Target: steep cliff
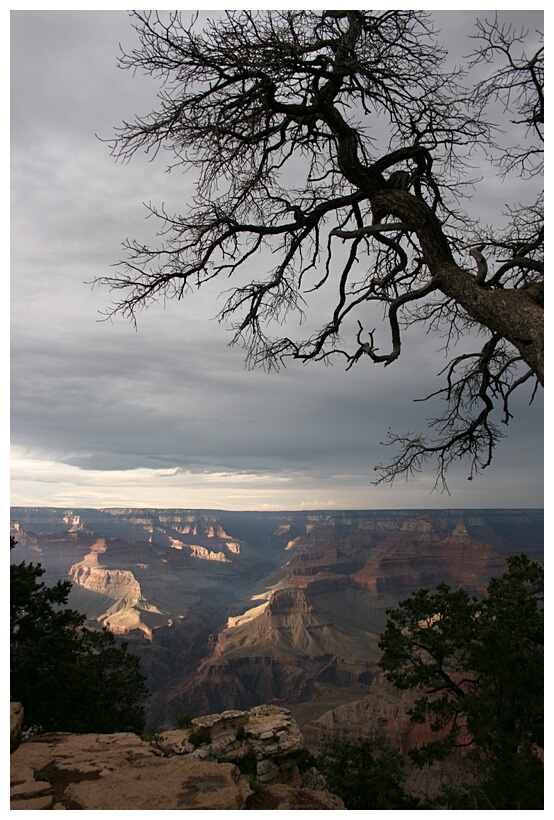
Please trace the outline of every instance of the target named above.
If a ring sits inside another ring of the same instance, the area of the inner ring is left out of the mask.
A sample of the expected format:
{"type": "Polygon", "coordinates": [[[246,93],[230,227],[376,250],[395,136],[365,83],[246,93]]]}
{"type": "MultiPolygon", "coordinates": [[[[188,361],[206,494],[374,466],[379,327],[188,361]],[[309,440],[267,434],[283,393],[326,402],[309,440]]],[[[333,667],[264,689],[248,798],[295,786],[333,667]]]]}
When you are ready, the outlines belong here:
{"type": "MultiPolygon", "coordinates": [[[[272,588],[252,597],[253,605],[227,618],[226,626],[218,632],[212,648],[191,677],[171,687],[175,704],[188,704],[193,710],[230,708],[273,699],[294,704],[319,703],[322,711],[334,688],[362,692],[372,680],[380,655],[376,641],[386,622],[385,609],[421,586],[433,586],[441,581],[466,587],[473,593],[482,593],[491,576],[503,572],[505,560],[492,546],[471,536],[463,519],[451,516],[435,519],[431,516],[372,517],[311,516],[302,533],[287,541],[286,550],[290,557],[280,572],[271,576],[272,588]]],[[[275,530],[285,537],[292,532],[289,524],[275,530]]]]}
{"type": "Polygon", "coordinates": [[[382,613],[367,615],[367,593],[344,585],[342,578],[338,585],[325,583],[310,588],[287,587],[274,590],[265,602],[239,616],[230,617],[226,627],[217,635],[211,651],[202,661],[191,677],[172,686],[172,710],[188,709],[196,713],[209,709],[245,708],[249,705],[273,700],[289,703],[302,703],[320,697],[326,686],[353,687],[359,695],[364,692],[377,659],[377,637],[380,625],[384,622],[382,613]]]}
{"type": "Polygon", "coordinates": [[[152,639],[152,624],[159,625],[167,622],[167,616],[143,597],[140,585],[131,570],[105,568],[101,563],[102,557],[109,551],[105,539],[98,539],[82,561],[73,565],[69,571],[70,579],[76,586],[105,597],[109,601],[113,601],[104,612],[97,616],[97,621],[115,634],[125,634],[137,630],[150,640],[152,639]],[[151,621],[145,622],[145,613],[149,613],[151,621]],[[161,616],[152,622],[152,615],[161,616]]]}
{"type": "Polygon", "coordinates": [[[455,586],[462,585],[473,593],[482,594],[491,576],[504,572],[505,560],[491,545],[475,539],[470,536],[464,523],[460,520],[450,532],[439,529],[431,519],[426,517],[403,523],[401,530],[386,538],[377,546],[373,548],[363,567],[353,575],[354,582],[378,595],[389,592],[398,595],[407,594],[420,587],[433,587],[441,581],[455,586]]]}
{"type": "Polygon", "coordinates": [[[506,555],[531,549],[537,558],[542,536],[541,511],[509,510],[238,512],[167,509],[60,510],[16,508],[13,512],[13,533],[20,542],[12,554],[13,560],[38,560],[54,567],[60,579],[70,576],[74,584],[69,603],[127,638],[140,657],[152,692],[149,720],[161,728],[172,724],[180,712],[204,713],[251,706],[272,699],[288,702],[310,719],[345,701],[363,697],[374,674],[379,656],[377,639],[385,624],[385,610],[420,586],[431,587],[442,580],[480,594],[492,576],[503,572],[506,555]]]}
{"type": "Polygon", "coordinates": [[[421,769],[414,766],[408,756],[409,751],[438,738],[437,734],[432,731],[429,725],[411,722],[408,711],[414,705],[415,697],[412,693],[399,691],[379,673],[373,680],[368,694],[361,699],[340,705],[325,713],[315,720],[304,724],[302,731],[309,749],[317,753],[324,739],[335,735],[353,742],[361,738],[383,742],[389,748],[395,749],[403,755],[408,768],[407,784],[410,791],[416,794],[431,796],[437,793],[444,786],[451,786],[467,782],[469,774],[464,751],[456,752],[446,761],[437,762],[421,769]]]}

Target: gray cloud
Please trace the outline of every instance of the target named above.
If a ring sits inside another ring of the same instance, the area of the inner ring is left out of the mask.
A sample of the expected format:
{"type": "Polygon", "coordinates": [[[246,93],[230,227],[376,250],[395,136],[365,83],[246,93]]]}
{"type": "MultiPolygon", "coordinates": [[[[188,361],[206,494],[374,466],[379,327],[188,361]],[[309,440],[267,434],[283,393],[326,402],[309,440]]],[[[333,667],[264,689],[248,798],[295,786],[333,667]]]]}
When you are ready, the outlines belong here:
{"type": "MultiPolygon", "coordinates": [[[[445,362],[436,352],[442,340],[412,330],[401,361],[386,370],[363,362],[347,374],[341,361],[334,367],[292,365],[279,375],[245,371],[241,350],[228,348],[230,332],[212,319],[221,307],[218,286],[176,304],[160,305],[139,316],[138,333],[126,321],[98,322],[111,296],[84,283],[107,273],[122,255],[121,242],[127,236],[153,237],[156,226],[146,220],[142,201],[166,202],[169,208],[184,209],[193,192],[193,178],[178,174],[166,175],[163,164],[139,159],[129,165],[116,165],[94,133],[109,137],[115,124],[149,108],[156,86],[147,78],[134,77],[115,68],[119,41],[133,44],[133,33],[125,12],[16,12],[12,14],[12,440],[20,459],[14,475],[18,503],[70,503],[72,495],[98,505],[152,498],[160,484],[177,489],[188,476],[204,506],[245,506],[248,497],[265,506],[331,505],[364,507],[375,496],[383,506],[504,506],[542,503],[539,473],[542,445],[540,398],[531,412],[514,422],[487,479],[467,485],[463,466],[453,472],[452,498],[429,497],[432,475],[367,495],[374,465],[389,455],[380,445],[389,426],[397,430],[423,430],[434,408],[411,401],[438,388],[435,376],[445,362]],[[512,490],[515,470],[526,493],[512,490]],[[47,460],[53,467],[37,467],[32,459],[47,460]]],[[[506,189],[488,189],[491,210],[506,197],[506,189]]]]}

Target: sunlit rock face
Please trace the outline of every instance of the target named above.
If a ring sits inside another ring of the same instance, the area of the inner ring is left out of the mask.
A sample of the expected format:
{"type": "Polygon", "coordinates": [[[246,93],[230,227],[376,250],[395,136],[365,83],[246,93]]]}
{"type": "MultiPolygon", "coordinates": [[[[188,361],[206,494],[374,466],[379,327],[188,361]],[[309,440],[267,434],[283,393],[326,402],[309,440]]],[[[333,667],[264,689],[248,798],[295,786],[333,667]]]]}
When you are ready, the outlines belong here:
{"type": "Polygon", "coordinates": [[[69,575],[72,582],[93,592],[101,593],[115,600],[125,597],[129,600],[138,601],[141,593],[140,586],[133,574],[130,570],[107,569],[97,566],[91,566],[86,559],[80,564],[76,564],[71,567],[69,575]]]}
{"type": "Polygon", "coordinates": [[[221,563],[230,563],[230,559],[226,557],[223,551],[215,552],[198,545],[190,545],[189,548],[191,553],[191,557],[202,560],[206,560],[217,561],[221,563]]]}
{"type": "Polygon", "coordinates": [[[158,516],[158,521],[163,525],[167,525],[184,535],[203,536],[207,538],[230,539],[230,537],[225,531],[215,515],[200,513],[182,513],[176,512],[172,514],[163,514],[158,516]]]}
{"type": "MultiPolygon", "coordinates": [[[[98,622],[116,634],[127,634],[136,630],[144,634],[148,639],[152,640],[152,628],[143,620],[144,613],[162,614],[158,608],[143,597],[140,585],[131,570],[108,569],[100,565],[99,559],[107,550],[105,541],[101,540],[95,544],[92,551],[81,562],[70,567],[69,575],[73,584],[88,591],[106,597],[114,602],[97,617],[98,622]]],[[[140,565],[147,569],[149,565],[140,565]]]]}
{"type": "Polygon", "coordinates": [[[140,656],[150,690],[148,721],[161,729],[175,726],[179,713],[208,714],[230,709],[246,709],[270,701],[289,705],[301,725],[346,702],[363,699],[369,693],[379,659],[378,640],[386,621],[385,610],[421,586],[430,588],[443,581],[481,595],[491,577],[504,572],[506,555],[521,552],[542,560],[542,511],[507,510],[244,512],[132,509],[106,510],[17,508],[13,510],[12,533],[18,542],[11,560],[40,561],[47,569],[46,582],[70,578],[73,584],[69,604],[86,613],[92,626],[105,625],[129,641],[130,648],[140,656]]]}

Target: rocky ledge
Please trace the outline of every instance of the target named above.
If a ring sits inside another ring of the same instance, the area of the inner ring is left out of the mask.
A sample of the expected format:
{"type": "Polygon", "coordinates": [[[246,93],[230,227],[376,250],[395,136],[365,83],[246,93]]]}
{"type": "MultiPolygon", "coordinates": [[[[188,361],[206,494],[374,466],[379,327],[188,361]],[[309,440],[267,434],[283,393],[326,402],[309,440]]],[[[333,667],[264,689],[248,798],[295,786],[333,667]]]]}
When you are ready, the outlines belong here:
{"type": "Polygon", "coordinates": [[[296,723],[287,709],[271,705],[262,705],[246,711],[229,710],[222,713],[193,718],[189,728],[164,732],[154,739],[154,744],[164,754],[188,755],[202,760],[234,763],[261,784],[274,784],[285,783],[295,786],[300,786],[300,776],[296,760],[305,746],[304,739],[296,723]]]}
{"type": "MultiPolygon", "coordinates": [[[[301,786],[296,758],[304,746],[303,738],[287,710],[272,706],[263,706],[244,712],[235,711],[195,718],[189,728],[163,733],[146,742],[133,733],[91,734],[49,733],[23,741],[11,756],[11,809],[153,810],[304,809],[344,810],[344,803],[334,795],[301,786]]],[[[21,706],[12,704],[12,742],[16,743],[22,715],[21,706]]]]}

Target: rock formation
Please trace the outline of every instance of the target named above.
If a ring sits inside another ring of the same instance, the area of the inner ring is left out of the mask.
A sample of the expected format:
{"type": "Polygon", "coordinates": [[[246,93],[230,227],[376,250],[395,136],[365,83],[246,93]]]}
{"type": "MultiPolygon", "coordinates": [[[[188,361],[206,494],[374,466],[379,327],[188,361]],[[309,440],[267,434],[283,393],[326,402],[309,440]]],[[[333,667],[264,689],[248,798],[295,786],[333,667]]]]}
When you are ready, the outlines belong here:
{"type": "Polygon", "coordinates": [[[246,712],[234,712],[196,718],[189,729],[167,732],[148,742],[131,733],[78,735],[66,733],[51,733],[23,742],[11,756],[11,809],[153,810],[308,809],[345,810],[341,799],[325,792],[301,787],[295,759],[304,746],[303,738],[287,710],[266,706],[246,712]],[[250,786],[254,781],[258,783],[255,792],[250,786]]]}
{"type": "Polygon", "coordinates": [[[472,593],[482,594],[488,582],[493,575],[501,574],[505,568],[505,560],[491,545],[471,537],[462,521],[458,520],[452,530],[442,531],[428,516],[403,523],[401,530],[389,536],[372,549],[362,568],[352,575],[354,583],[372,592],[376,597],[385,593],[392,593],[396,595],[408,594],[419,587],[431,588],[442,581],[457,586],[462,585],[472,593]]]}
{"type": "Polygon", "coordinates": [[[192,719],[190,728],[163,732],[156,741],[159,749],[176,754],[186,754],[203,760],[235,763],[243,770],[247,769],[257,782],[264,784],[286,783],[296,786],[300,785],[300,776],[296,761],[298,755],[304,748],[304,738],[288,710],[272,705],[262,705],[246,711],[234,710],[192,719]]]}
{"type": "MultiPolygon", "coordinates": [[[[108,568],[101,565],[101,557],[109,550],[105,539],[98,539],[81,562],[72,565],[68,573],[73,584],[91,592],[102,595],[113,602],[97,618],[98,622],[109,629],[115,634],[127,634],[135,629],[142,632],[147,639],[152,639],[152,629],[144,620],[143,615],[148,612],[163,616],[162,612],[144,598],[140,585],[133,572],[127,569],[108,568]]],[[[138,563],[138,569],[148,569],[148,565],[138,563]]],[[[162,618],[166,623],[168,618],[162,618]]]]}
{"type": "Polygon", "coordinates": [[[235,512],[197,510],[13,508],[13,532],[19,542],[12,554],[13,561],[40,560],[47,569],[46,583],[65,578],[70,568],[73,585],[68,604],[128,639],[131,651],[139,655],[152,693],[147,721],[162,729],[175,725],[177,715],[185,710],[197,715],[229,709],[245,709],[269,701],[291,704],[301,725],[335,706],[364,696],[378,667],[378,637],[386,622],[385,610],[421,586],[432,587],[441,580],[479,595],[492,577],[504,571],[506,555],[521,551],[541,560],[542,510],[510,510],[235,512]]]}
{"type": "Polygon", "coordinates": [[[187,545],[191,553],[191,557],[195,559],[217,561],[223,563],[230,563],[230,559],[226,557],[223,551],[214,552],[205,547],[194,544],[187,545]]]}
{"type": "Polygon", "coordinates": [[[407,787],[415,794],[431,796],[437,793],[442,786],[449,786],[466,781],[468,776],[467,765],[459,766],[463,759],[462,754],[454,754],[446,761],[438,762],[420,769],[411,764],[408,754],[411,750],[438,738],[428,724],[412,723],[407,711],[414,706],[415,695],[408,691],[402,692],[397,689],[381,675],[377,675],[371,685],[369,694],[359,700],[339,705],[303,727],[303,734],[308,748],[313,752],[317,752],[323,740],[336,735],[351,742],[362,739],[382,742],[388,747],[400,752],[408,764],[407,787]]]}
{"type": "Polygon", "coordinates": [[[311,749],[317,749],[324,738],[336,735],[348,740],[363,738],[374,740],[381,739],[390,747],[396,749],[404,755],[414,748],[432,739],[433,735],[426,725],[412,723],[406,711],[413,706],[413,698],[409,692],[400,692],[381,675],[377,675],[371,685],[369,694],[358,700],[342,704],[327,712],[317,719],[304,725],[303,731],[306,741],[311,749]]]}
{"type": "Polygon", "coordinates": [[[243,809],[251,792],[248,781],[233,764],[206,762],[196,758],[162,757],[148,744],[133,733],[102,735],[49,734],[24,743],[11,756],[11,809],[157,810],[170,809],[243,809]]]}

